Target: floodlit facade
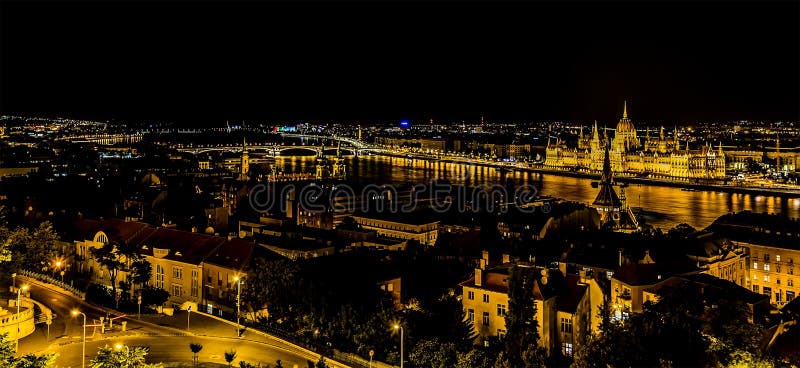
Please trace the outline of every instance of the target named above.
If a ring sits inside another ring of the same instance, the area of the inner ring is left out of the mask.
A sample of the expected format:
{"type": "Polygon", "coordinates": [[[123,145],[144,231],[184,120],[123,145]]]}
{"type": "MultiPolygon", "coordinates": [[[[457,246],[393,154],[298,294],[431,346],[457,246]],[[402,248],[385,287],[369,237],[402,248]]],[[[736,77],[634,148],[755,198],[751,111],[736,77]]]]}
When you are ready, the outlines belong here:
{"type": "Polygon", "coordinates": [[[627,114],[626,104],[621,118],[616,127],[614,138],[610,138],[604,130],[602,137],[595,122],[591,136],[585,138],[582,128],[577,147],[569,147],[562,141],[548,142],[544,166],[600,172],[603,168],[603,151],[606,144],[610,145],[610,159],[612,172],[644,176],[659,176],[683,179],[725,179],[725,154],[720,146],[716,149],[707,144],[698,150],[690,150],[688,144],[682,149],[675,133],[672,139],[666,138],[663,127],[658,138],[651,138],[648,131],[642,143],[634,126],[627,114]]]}

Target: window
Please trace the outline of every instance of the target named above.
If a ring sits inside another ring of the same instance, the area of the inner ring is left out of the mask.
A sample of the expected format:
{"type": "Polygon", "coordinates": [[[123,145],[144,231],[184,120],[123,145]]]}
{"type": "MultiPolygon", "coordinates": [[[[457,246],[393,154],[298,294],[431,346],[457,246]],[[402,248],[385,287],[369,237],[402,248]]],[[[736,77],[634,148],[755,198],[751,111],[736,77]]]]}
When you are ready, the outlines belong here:
{"type": "Polygon", "coordinates": [[[178,279],[182,279],[182,267],[173,267],[173,278],[178,279]]]}
{"type": "Polygon", "coordinates": [[[781,261],[781,259],[780,255],[776,255],[776,261],[779,262],[781,261]]]}
{"type": "Polygon", "coordinates": [[[198,271],[196,270],[192,270],[191,294],[192,297],[198,297],[198,284],[199,286],[198,277],[198,271]]]}
{"type": "Polygon", "coordinates": [[[765,253],[763,257],[764,261],[767,262],[770,260],[770,255],[767,253],[765,253]]]}
{"type": "Polygon", "coordinates": [[[775,270],[775,271],[779,273],[780,271],[781,273],[781,267],[780,265],[776,265],[775,270]]]}
{"type": "Polygon", "coordinates": [[[781,283],[780,279],[776,279],[776,284],[778,285],[782,284],[781,283]]]}
{"type": "Polygon", "coordinates": [[[787,272],[789,275],[793,275],[794,274],[793,271],[793,267],[790,266],[787,271],[787,272]]]}
{"type": "Polygon", "coordinates": [[[500,316],[505,316],[506,314],[506,306],[502,304],[497,304],[497,315],[500,316]]]}
{"type": "Polygon", "coordinates": [[[164,269],[161,265],[157,265],[156,268],[156,276],[155,274],[156,279],[155,283],[155,287],[163,289],[164,287],[164,281],[165,277],[164,273],[165,271],[164,269]]]}
{"type": "Polygon", "coordinates": [[[467,321],[471,323],[474,322],[474,309],[468,309],[467,316],[467,321]]]}
{"type": "Polygon", "coordinates": [[[505,336],[506,332],[506,331],[502,329],[498,329],[497,332],[497,336],[502,339],[505,336]]]}
{"type": "Polygon", "coordinates": [[[562,343],[562,353],[563,355],[568,357],[572,357],[573,351],[573,345],[570,343],[562,343]]]}
{"type": "Polygon", "coordinates": [[[489,295],[487,294],[483,294],[483,302],[485,303],[489,303],[489,295]]]}
{"type": "Polygon", "coordinates": [[[752,288],[753,292],[755,293],[759,293],[759,285],[753,285],[752,288]]]}
{"type": "Polygon", "coordinates": [[[770,265],[766,263],[764,265],[764,271],[770,271],[770,265]]]}
{"type": "Polygon", "coordinates": [[[483,312],[483,314],[482,321],[484,326],[489,326],[489,313],[487,312],[483,312]]]}
{"type": "Polygon", "coordinates": [[[467,298],[470,300],[474,300],[474,291],[468,291],[467,294],[467,298]]]}
{"type": "Polygon", "coordinates": [[[172,296],[181,296],[182,294],[182,286],[178,284],[173,284],[172,296]]]}
{"type": "Polygon", "coordinates": [[[753,269],[758,269],[758,262],[755,262],[754,260],[753,265],[753,269]]]}
{"type": "Polygon", "coordinates": [[[772,291],[770,287],[763,286],[765,287],[762,288],[762,294],[767,296],[770,297],[772,296],[772,291]]]}
{"type": "Polygon", "coordinates": [[[780,291],[776,292],[775,293],[775,299],[777,303],[781,302],[782,295],[780,291]]]}
{"type": "Polygon", "coordinates": [[[789,302],[793,300],[794,300],[795,296],[795,292],[793,291],[786,291],[786,301],[789,302]]]}
{"type": "Polygon", "coordinates": [[[792,287],[794,286],[793,281],[794,280],[790,279],[788,280],[787,281],[787,286],[792,287]]]}
{"type": "Polygon", "coordinates": [[[573,325],[572,320],[571,318],[561,318],[561,332],[564,333],[572,333],[573,329],[573,325]]]}
{"type": "Polygon", "coordinates": [[[769,275],[764,275],[763,277],[763,281],[765,282],[769,282],[770,280],[770,279],[769,275]]]}

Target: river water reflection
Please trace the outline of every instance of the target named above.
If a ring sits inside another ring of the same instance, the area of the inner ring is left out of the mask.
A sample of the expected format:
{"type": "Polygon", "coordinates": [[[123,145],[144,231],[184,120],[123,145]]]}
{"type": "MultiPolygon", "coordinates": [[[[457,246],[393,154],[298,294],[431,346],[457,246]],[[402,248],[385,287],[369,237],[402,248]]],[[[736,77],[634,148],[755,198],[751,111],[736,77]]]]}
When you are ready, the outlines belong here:
{"type": "MultiPolygon", "coordinates": [[[[364,184],[368,183],[401,185],[406,184],[428,183],[435,179],[447,179],[456,184],[478,185],[487,184],[499,184],[503,175],[514,180],[515,185],[529,184],[534,186],[541,194],[589,204],[594,198],[597,190],[592,188],[590,179],[515,171],[506,173],[490,167],[381,156],[346,157],[348,179],[364,184]]],[[[687,223],[697,228],[706,227],[721,215],[734,211],[751,210],[755,212],[781,213],[793,218],[800,218],[800,195],[772,196],[726,193],[710,191],[686,191],[679,188],[633,184],[625,190],[630,207],[641,208],[648,223],[661,228],[670,228],[680,223],[687,223]]],[[[285,172],[313,172],[315,159],[308,156],[292,156],[277,158],[278,166],[285,172]]]]}

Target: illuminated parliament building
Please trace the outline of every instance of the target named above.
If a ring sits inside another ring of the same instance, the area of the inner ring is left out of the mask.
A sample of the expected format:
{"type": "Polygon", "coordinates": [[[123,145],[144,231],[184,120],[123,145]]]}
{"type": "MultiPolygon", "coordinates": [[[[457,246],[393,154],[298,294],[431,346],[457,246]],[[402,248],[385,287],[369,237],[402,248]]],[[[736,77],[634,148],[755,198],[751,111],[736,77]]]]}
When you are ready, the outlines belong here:
{"type": "Polygon", "coordinates": [[[689,150],[688,143],[682,148],[675,132],[671,138],[666,137],[662,126],[659,137],[651,138],[648,130],[643,140],[638,137],[637,132],[627,113],[627,105],[625,104],[622,117],[617,124],[614,137],[610,141],[606,129],[601,136],[596,121],[591,136],[585,137],[581,128],[577,147],[569,147],[560,140],[553,143],[549,141],[546,150],[545,166],[576,170],[600,172],[603,168],[604,148],[609,143],[611,168],[614,173],[642,176],[667,177],[682,179],[725,179],[725,155],[721,146],[714,148],[707,144],[698,150],[689,150]]]}

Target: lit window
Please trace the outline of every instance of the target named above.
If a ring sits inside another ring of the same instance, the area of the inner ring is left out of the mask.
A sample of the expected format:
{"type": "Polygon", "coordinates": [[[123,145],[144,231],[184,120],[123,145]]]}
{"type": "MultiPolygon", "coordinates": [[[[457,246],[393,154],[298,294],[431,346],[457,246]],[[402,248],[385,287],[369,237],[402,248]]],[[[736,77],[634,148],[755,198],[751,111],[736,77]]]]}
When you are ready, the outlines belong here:
{"type": "Polygon", "coordinates": [[[489,301],[489,295],[487,294],[483,294],[483,302],[488,303],[489,301]]]}
{"type": "Polygon", "coordinates": [[[755,293],[759,293],[759,286],[757,285],[753,285],[752,288],[753,292],[755,293]]]}
{"type": "Polygon", "coordinates": [[[753,269],[758,269],[758,264],[757,262],[753,262],[753,269]]]}
{"type": "Polygon", "coordinates": [[[787,286],[792,287],[794,286],[793,281],[794,280],[790,279],[788,280],[787,281],[787,286]]]}
{"type": "Polygon", "coordinates": [[[489,326],[489,313],[487,312],[483,312],[483,316],[482,321],[484,326],[489,326]]]}
{"type": "Polygon", "coordinates": [[[474,300],[474,292],[472,291],[468,291],[467,296],[468,299],[470,300],[474,300]]]}
{"type": "Polygon", "coordinates": [[[781,259],[780,255],[776,255],[776,261],[779,262],[781,261],[781,259]]]}
{"type": "Polygon", "coordinates": [[[770,271],[770,265],[765,263],[764,266],[764,270],[766,271],[770,271]]]}
{"type": "Polygon", "coordinates": [[[572,357],[573,351],[573,345],[570,343],[562,343],[562,353],[563,355],[568,357],[572,357]]]}
{"type": "Polygon", "coordinates": [[[770,279],[769,275],[764,275],[763,277],[763,281],[765,282],[769,282],[770,280],[770,279]]]}

